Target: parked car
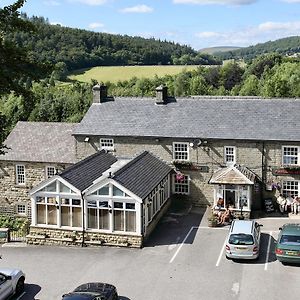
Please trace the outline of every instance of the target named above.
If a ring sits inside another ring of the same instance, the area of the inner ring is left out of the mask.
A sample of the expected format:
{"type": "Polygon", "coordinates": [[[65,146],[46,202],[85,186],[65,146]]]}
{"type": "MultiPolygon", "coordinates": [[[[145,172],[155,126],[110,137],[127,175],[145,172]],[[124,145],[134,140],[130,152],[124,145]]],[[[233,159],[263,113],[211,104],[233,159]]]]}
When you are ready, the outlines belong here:
{"type": "Polygon", "coordinates": [[[286,224],[281,228],[279,228],[280,231],[276,245],[275,252],[277,258],[280,262],[285,263],[300,263],[300,224],[286,224]]]}
{"type": "Polygon", "coordinates": [[[119,299],[116,287],[113,285],[105,283],[93,282],[91,283],[86,283],[79,286],[73,291],[69,293],[62,296],[62,300],[115,300],[119,299]]]}
{"type": "Polygon", "coordinates": [[[12,268],[0,268],[0,300],[3,300],[7,299],[14,294],[19,295],[24,291],[25,281],[25,275],[21,270],[12,268]]]}
{"type": "Polygon", "coordinates": [[[263,226],[259,224],[253,220],[234,220],[230,226],[225,249],[227,258],[236,259],[257,259],[259,255],[260,242],[260,238],[261,232],[260,227],[263,226]]]}

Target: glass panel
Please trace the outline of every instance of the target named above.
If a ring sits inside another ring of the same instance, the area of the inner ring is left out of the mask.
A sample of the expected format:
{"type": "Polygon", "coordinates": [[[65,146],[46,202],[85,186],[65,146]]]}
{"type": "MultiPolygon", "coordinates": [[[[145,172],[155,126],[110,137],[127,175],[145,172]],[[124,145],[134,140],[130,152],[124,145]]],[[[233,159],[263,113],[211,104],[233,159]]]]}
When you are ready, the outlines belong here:
{"type": "Polygon", "coordinates": [[[64,226],[71,226],[70,221],[70,208],[66,206],[62,206],[61,209],[61,225],[64,226]]]}
{"type": "Polygon", "coordinates": [[[100,209],[99,212],[99,228],[102,229],[109,229],[109,212],[108,210],[104,210],[100,209]]]}
{"type": "Polygon", "coordinates": [[[135,209],[135,203],[126,203],[126,209],[136,210],[135,209]]]}
{"type": "Polygon", "coordinates": [[[107,185],[98,190],[98,194],[101,195],[109,195],[109,185],[107,185]]]}
{"type": "Polygon", "coordinates": [[[36,199],[36,203],[45,203],[45,198],[43,197],[37,197],[36,199]]]}
{"type": "Polygon", "coordinates": [[[120,211],[116,210],[114,212],[114,230],[117,231],[124,231],[124,211],[120,211]]]}
{"type": "Polygon", "coordinates": [[[47,206],[48,214],[48,224],[51,225],[57,225],[57,209],[55,205],[49,205],[47,206]]]}
{"type": "Polygon", "coordinates": [[[89,207],[97,207],[97,202],[93,200],[91,200],[87,201],[88,208],[89,207]]]}
{"type": "Polygon", "coordinates": [[[46,206],[44,205],[37,205],[37,223],[40,224],[46,224],[46,206]]]}
{"type": "Polygon", "coordinates": [[[99,207],[108,207],[108,201],[99,201],[99,207]]]}
{"type": "Polygon", "coordinates": [[[54,197],[47,197],[47,203],[52,204],[56,204],[56,198],[54,197]]]}
{"type": "Polygon", "coordinates": [[[79,206],[81,205],[81,200],[79,199],[72,199],[72,205],[79,206]]]}
{"type": "Polygon", "coordinates": [[[96,228],[98,228],[97,223],[97,209],[89,208],[88,209],[88,228],[98,229],[96,228]]]}
{"type": "Polygon", "coordinates": [[[124,192],[119,189],[118,188],[114,186],[113,189],[113,196],[122,196],[120,197],[124,196],[124,192]]]}
{"type": "Polygon", "coordinates": [[[60,192],[65,193],[70,193],[71,192],[70,188],[61,183],[60,184],[60,192]]]}
{"type": "Polygon", "coordinates": [[[70,205],[70,199],[66,198],[61,198],[61,205],[70,205]]]}
{"type": "Polygon", "coordinates": [[[72,226],[75,227],[81,227],[82,223],[82,215],[81,208],[79,207],[72,207],[72,226]]]}
{"type": "Polygon", "coordinates": [[[53,182],[49,185],[45,187],[45,191],[52,192],[56,192],[56,181],[53,182]]]}
{"type": "Polygon", "coordinates": [[[113,206],[114,204],[114,208],[124,209],[123,208],[123,202],[114,202],[113,206]]]}
{"type": "Polygon", "coordinates": [[[126,216],[126,231],[135,232],[136,230],[136,213],[133,211],[127,211],[125,212],[126,216]]]}

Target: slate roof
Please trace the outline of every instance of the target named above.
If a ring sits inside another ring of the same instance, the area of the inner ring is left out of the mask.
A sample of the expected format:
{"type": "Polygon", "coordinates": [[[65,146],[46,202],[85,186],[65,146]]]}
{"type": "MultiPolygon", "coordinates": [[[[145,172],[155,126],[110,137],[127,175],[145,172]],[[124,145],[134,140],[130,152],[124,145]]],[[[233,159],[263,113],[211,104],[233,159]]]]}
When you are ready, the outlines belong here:
{"type": "Polygon", "coordinates": [[[300,99],[262,99],[251,97],[195,97],[179,98],[164,105],[155,105],[155,98],[125,98],[117,97],[112,101],[101,103],[93,103],[82,121],[75,129],[73,133],[77,135],[122,136],[166,137],[177,138],[198,138],[217,139],[294,141],[300,141],[300,99]]]}
{"type": "Polygon", "coordinates": [[[117,160],[117,158],[111,154],[106,152],[103,150],[96,153],[71,166],[63,171],[60,176],[71,184],[79,190],[82,191],[92,185],[95,180],[101,177],[104,172],[110,168],[112,164],[114,164],[117,160]]]}
{"type": "Polygon", "coordinates": [[[5,155],[0,155],[0,160],[8,161],[31,162],[65,163],[73,163],[76,161],[75,154],[75,141],[72,132],[77,123],[65,123],[43,122],[24,122],[20,121],[16,125],[5,141],[4,144],[10,148],[5,155]]]}
{"type": "Polygon", "coordinates": [[[119,170],[114,174],[113,179],[142,199],[143,199],[166,177],[173,169],[161,160],[156,157],[147,151],[144,152],[131,161],[119,170]]]}

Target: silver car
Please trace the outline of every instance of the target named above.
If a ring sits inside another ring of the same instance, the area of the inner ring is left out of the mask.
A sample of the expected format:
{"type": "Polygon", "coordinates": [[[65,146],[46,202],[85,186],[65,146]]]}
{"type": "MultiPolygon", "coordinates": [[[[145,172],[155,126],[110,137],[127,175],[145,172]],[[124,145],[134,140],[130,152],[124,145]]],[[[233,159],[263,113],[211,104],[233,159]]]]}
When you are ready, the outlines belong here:
{"type": "Polygon", "coordinates": [[[225,249],[227,258],[236,259],[257,259],[259,255],[260,241],[261,232],[260,227],[263,226],[259,224],[253,220],[234,220],[230,227],[225,249]]]}
{"type": "Polygon", "coordinates": [[[0,268],[0,300],[4,300],[7,299],[14,294],[19,295],[24,291],[25,281],[25,275],[22,271],[18,269],[8,268],[0,268]]]}

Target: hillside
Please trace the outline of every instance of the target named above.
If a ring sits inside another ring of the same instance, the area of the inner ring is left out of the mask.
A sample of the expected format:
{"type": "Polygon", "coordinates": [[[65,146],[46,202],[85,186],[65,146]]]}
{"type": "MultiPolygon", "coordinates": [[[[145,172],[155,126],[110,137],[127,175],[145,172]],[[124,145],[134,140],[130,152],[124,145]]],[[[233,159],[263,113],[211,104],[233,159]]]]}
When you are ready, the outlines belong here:
{"type": "Polygon", "coordinates": [[[204,48],[199,50],[200,53],[207,53],[213,55],[216,53],[223,52],[233,51],[236,50],[241,49],[241,47],[227,46],[221,46],[217,47],[212,47],[204,48]]]}
{"type": "Polygon", "coordinates": [[[24,13],[22,17],[31,21],[35,24],[36,30],[35,34],[19,32],[9,37],[20,46],[25,47],[29,52],[32,58],[37,61],[47,61],[53,64],[60,62],[64,63],[69,71],[74,70],[98,66],[143,65],[193,64],[214,64],[219,63],[212,57],[206,54],[200,54],[190,47],[171,42],[156,40],[153,38],[148,39],[123,35],[118,35],[103,33],[65,27],[58,25],[50,25],[48,21],[41,17],[36,17],[28,18],[24,13]]]}
{"type": "Polygon", "coordinates": [[[239,49],[237,50],[233,50],[225,52],[214,53],[214,55],[223,60],[230,59],[239,59],[250,60],[260,55],[268,53],[273,53],[275,52],[284,55],[292,55],[296,53],[300,53],[300,36],[294,36],[292,37],[284,38],[273,41],[269,41],[265,43],[260,43],[256,45],[239,49]]]}

